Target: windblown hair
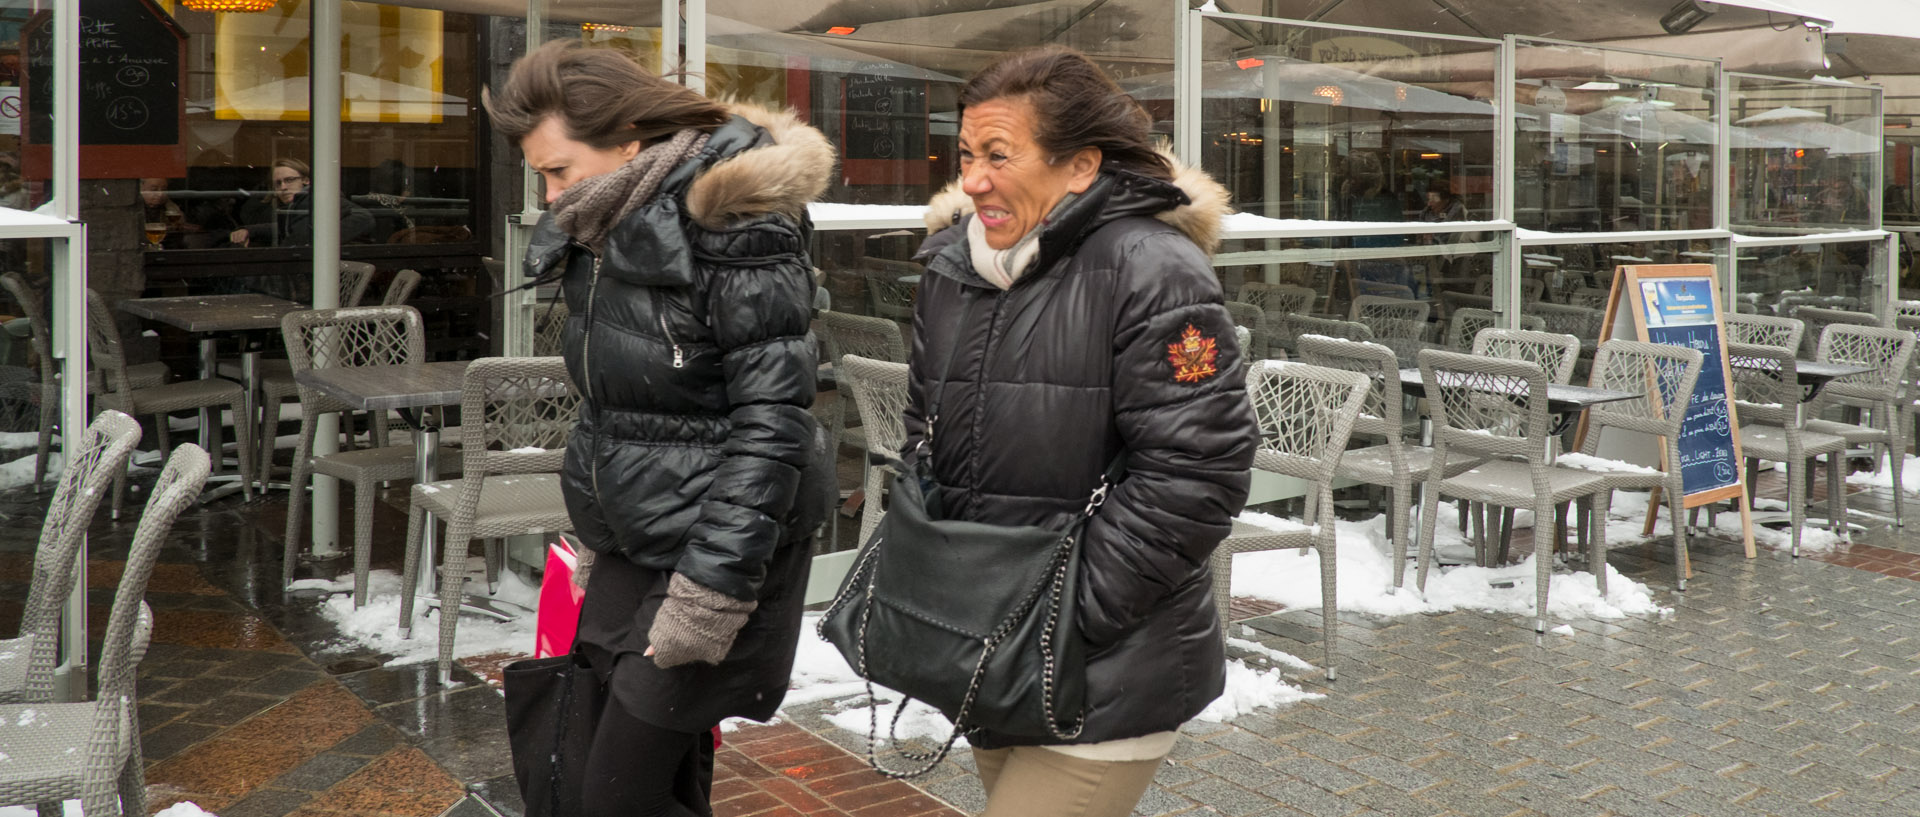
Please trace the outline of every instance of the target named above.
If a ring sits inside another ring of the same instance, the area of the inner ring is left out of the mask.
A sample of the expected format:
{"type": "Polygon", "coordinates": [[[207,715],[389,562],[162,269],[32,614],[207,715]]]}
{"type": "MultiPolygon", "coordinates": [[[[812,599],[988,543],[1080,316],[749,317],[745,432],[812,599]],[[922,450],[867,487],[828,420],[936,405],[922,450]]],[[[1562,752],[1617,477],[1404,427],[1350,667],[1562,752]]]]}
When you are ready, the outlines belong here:
{"type": "Polygon", "coordinates": [[[958,100],[963,119],[966,107],[994,100],[1024,98],[1033,107],[1036,121],[1035,141],[1055,162],[1089,146],[1100,149],[1104,164],[1163,180],[1172,180],[1172,169],[1152,145],[1150,115],[1083,53],[1064,46],[1049,45],[1010,52],[996,59],[964,84],[958,100]]]}
{"type": "Polygon", "coordinates": [[[309,165],[299,159],[291,158],[280,158],[273,162],[272,167],[279,168],[285,168],[293,170],[303,179],[311,179],[312,174],[309,165]]]}
{"type": "Polygon", "coordinates": [[[723,105],[650,72],[623,51],[586,46],[576,39],[548,42],[515,62],[498,93],[483,88],[482,99],[496,130],[516,145],[549,117],[559,117],[568,137],[602,150],[636,141],[649,142],[692,127],[711,131],[731,118],[723,105]]]}

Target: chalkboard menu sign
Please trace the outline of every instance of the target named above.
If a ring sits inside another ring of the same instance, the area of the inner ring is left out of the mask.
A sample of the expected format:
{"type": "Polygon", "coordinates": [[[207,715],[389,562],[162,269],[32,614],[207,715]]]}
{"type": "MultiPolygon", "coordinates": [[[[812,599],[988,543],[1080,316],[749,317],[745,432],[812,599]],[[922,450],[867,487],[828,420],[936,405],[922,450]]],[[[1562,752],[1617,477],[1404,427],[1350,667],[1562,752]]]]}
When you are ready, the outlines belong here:
{"type": "MultiPolygon", "coordinates": [[[[81,0],[79,119],[82,178],[175,177],[185,173],[183,94],[185,33],[166,12],[149,0],[81,0]]],[[[34,17],[23,31],[25,55],[25,94],[24,131],[29,166],[50,160],[53,111],[53,30],[51,14],[43,13],[34,17]]]]}
{"type": "MultiPolygon", "coordinates": [[[[1703,366],[1688,404],[1677,443],[1679,463],[1658,463],[1664,470],[1679,469],[1685,497],[1682,506],[1689,508],[1730,499],[1738,500],[1748,557],[1754,556],[1750,511],[1742,474],[1743,457],[1734,405],[1714,266],[1701,264],[1623,266],[1617,270],[1601,337],[1626,338],[1696,349],[1703,356],[1703,366]]],[[[1646,530],[1650,532],[1658,500],[1650,504],[1646,530]]]]}
{"type": "Polygon", "coordinates": [[[849,184],[924,184],[928,177],[928,140],[927,83],[923,80],[894,77],[879,73],[881,66],[858,66],[843,79],[842,119],[843,171],[849,184]]]}

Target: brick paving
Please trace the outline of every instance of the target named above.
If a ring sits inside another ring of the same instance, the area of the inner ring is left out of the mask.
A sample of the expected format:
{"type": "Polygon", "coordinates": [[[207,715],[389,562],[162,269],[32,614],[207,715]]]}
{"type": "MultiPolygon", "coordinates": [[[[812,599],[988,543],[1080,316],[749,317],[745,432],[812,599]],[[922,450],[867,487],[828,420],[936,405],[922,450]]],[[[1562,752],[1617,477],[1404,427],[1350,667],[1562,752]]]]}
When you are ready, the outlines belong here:
{"type": "MultiPolygon", "coordinates": [[[[1838,551],[1794,560],[1773,551],[1747,561],[1735,542],[1696,540],[1688,592],[1673,593],[1671,556],[1663,546],[1622,548],[1608,554],[1611,565],[1651,586],[1671,615],[1609,622],[1574,621],[1572,634],[1535,638],[1524,617],[1466,611],[1389,619],[1343,614],[1338,651],[1342,680],[1330,685],[1316,672],[1292,673],[1292,681],[1327,696],[1217,724],[1192,724],[1138,809],[1140,815],[1502,815],[1920,815],[1920,604],[1920,538],[1880,527],[1838,551]]],[[[481,801],[517,816],[496,693],[480,680],[505,657],[477,660],[457,671],[462,687],[442,691],[426,665],[386,666],[382,657],[340,646],[306,597],[283,598],[276,588],[282,497],[246,504],[229,499],[189,511],[172,536],[149,595],[158,614],[153,646],[141,668],[140,707],[153,810],[187,798],[227,817],[485,815],[481,801]]],[[[904,815],[976,813],[984,802],[964,749],[913,785],[865,771],[864,738],[828,723],[840,701],[794,707],[787,722],[729,732],[716,766],[715,815],[904,815]]],[[[0,543],[0,632],[12,632],[25,586],[32,537],[45,497],[0,493],[0,543]]],[[[1238,598],[1234,634],[1301,656],[1318,656],[1316,613],[1238,598]]],[[[132,523],[101,521],[93,528],[89,599],[101,620],[132,523]]],[[[381,503],[376,539],[398,539],[403,485],[381,503]]],[[[376,547],[376,567],[391,567],[397,548],[376,547]]]]}

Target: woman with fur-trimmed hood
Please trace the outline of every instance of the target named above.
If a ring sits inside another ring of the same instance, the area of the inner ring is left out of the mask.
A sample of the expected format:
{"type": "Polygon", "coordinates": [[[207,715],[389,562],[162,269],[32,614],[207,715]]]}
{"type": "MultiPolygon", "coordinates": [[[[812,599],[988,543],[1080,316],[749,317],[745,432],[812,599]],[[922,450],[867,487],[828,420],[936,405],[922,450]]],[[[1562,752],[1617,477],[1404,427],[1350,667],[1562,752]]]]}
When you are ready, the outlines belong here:
{"type": "Polygon", "coordinates": [[[598,721],[580,795],[587,815],[708,814],[713,758],[709,729],[726,717],[770,718],[787,689],[799,628],[813,534],[833,489],[825,448],[809,409],[816,390],[816,350],[809,329],[812,296],[806,204],[825,190],[835,162],[829,142],[790,113],[718,103],[651,74],[623,53],[561,40],[518,60],[503,88],[485,99],[494,122],[544,180],[549,212],[536,229],[525,261],[530,279],[560,282],[570,312],[562,346],[570,373],[584,399],[563,470],[563,491],[578,537],[598,556],[585,597],[576,649],[606,686],[611,699],[598,721]]]}
{"type": "Polygon", "coordinates": [[[973,77],[960,91],[959,181],[930,204],[930,236],[920,255],[928,267],[916,304],[905,453],[912,457],[924,441],[947,518],[1058,529],[1083,513],[1110,463],[1119,458],[1126,471],[1091,516],[1081,536],[1077,623],[1085,645],[1086,708],[1080,732],[1067,741],[979,732],[968,735],[993,817],[1073,815],[1123,817],[1131,812],[1178,738],[1177,730],[1223,691],[1222,636],[1210,589],[1209,557],[1245,503],[1258,434],[1245,387],[1244,363],[1210,258],[1227,206],[1227,191],[1198,169],[1184,169],[1151,148],[1148,116],[1087,58],[1068,48],[1052,46],[1006,54],[973,77]]]}

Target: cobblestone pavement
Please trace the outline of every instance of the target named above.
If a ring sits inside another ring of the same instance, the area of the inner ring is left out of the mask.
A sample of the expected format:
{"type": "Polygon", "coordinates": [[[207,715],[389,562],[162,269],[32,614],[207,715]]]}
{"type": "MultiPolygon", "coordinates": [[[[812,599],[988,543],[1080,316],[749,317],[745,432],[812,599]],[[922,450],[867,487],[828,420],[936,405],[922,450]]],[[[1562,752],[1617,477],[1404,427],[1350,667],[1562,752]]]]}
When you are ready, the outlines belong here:
{"type": "MultiPolygon", "coordinates": [[[[1536,637],[1522,617],[1469,612],[1385,619],[1343,614],[1338,653],[1341,681],[1326,685],[1317,673],[1295,673],[1293,681],[1326,697],[1217,724],[1193,724],[1141,805],[1139,814],[1238,815],[1907,815],[1920,814],[1920,641],[1915,641],[1920,538],[1879,529],[1839,553],[1796,560],[1768,551],[1748,561],[1735,543],[1696,540],[1688,592],[1672,592],[1673,565],[1664,547],[1626,547],[1608,555],[1611,565],[1651,586],[1672,615],[1610,622],[1572,621],[1573,634],[1536,637]]],[[[149,593],[159,614],[153,647],[141,669],[141,711],[153,809],[190,798],[228,817],[487,814],[484,803],[516,815],[497,694],[479,682],[496,659],[461,668],[458,688],[441,690],[422,666],[384,666],[383,657],[342,648],[308,597],[284,597],[277,588],[281,497],[246,503],[227,499],[189,512],[175,531],[149,593]]],[[[732,732],[718,760],[716,815],[826,814],[876,817],[977,812],[983,802],[965,750],[911,786],[864,771],[863,738],[828,724],[832,701],[797,707],[787,723],[732,732]]],[[[44,496],[0,494],[0,633],[13,631],[44,496]]],[[[1236,634],[1303,657],[1318,656],[1316,614],[1242,603],[1236,634]]],[[[91,600],[101,620],[133,522],[108,523],[102,515],[91,542],[91,600]]],[[[381,504],[376,540],[399,539],[404,486],[397,486],[381,504]]],[[[386,543],[375,550],[375,567],[394,567],[398,548],[386,543]]]]}

